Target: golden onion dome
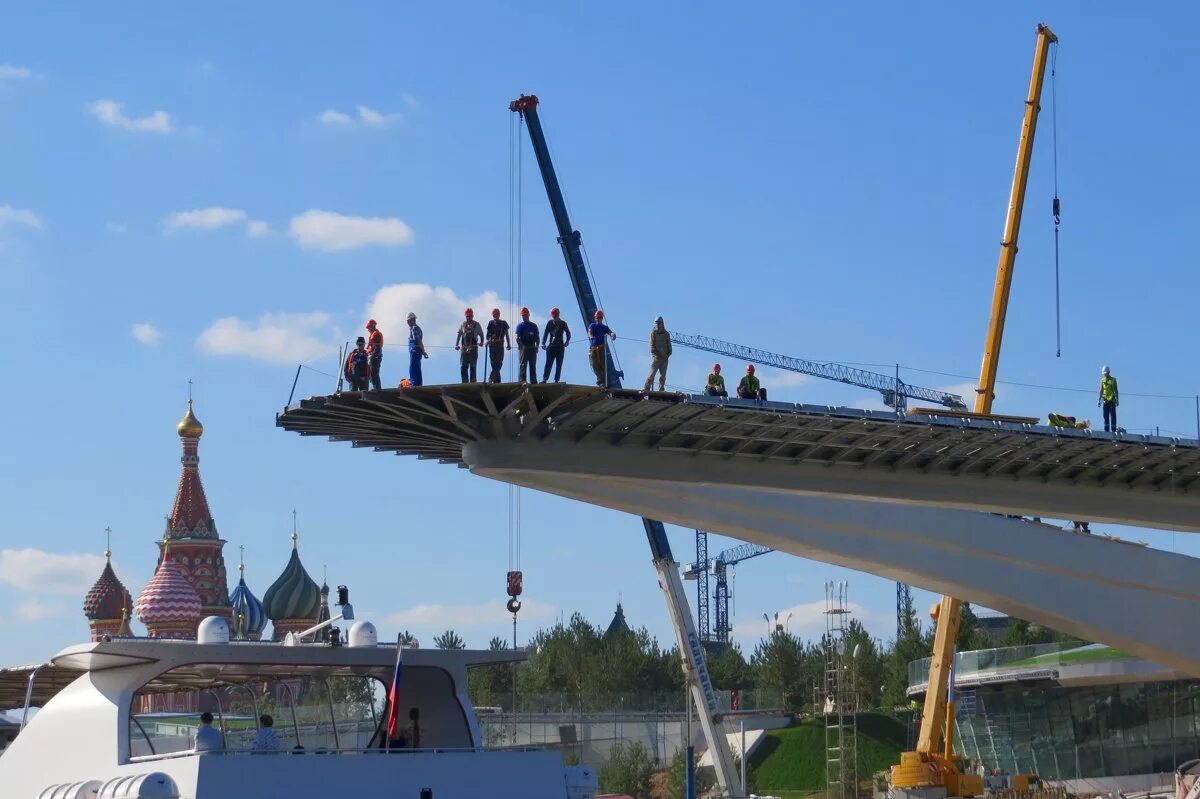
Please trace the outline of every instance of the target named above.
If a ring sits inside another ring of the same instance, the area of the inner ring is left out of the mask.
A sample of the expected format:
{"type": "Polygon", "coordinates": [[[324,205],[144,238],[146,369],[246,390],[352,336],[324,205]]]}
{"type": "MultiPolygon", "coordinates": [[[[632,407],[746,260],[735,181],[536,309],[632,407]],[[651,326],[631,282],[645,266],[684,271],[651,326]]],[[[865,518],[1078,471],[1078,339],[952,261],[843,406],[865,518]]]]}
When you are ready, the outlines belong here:
{"type": "Polygon", "coordinates": [[[204,430],[203,426],[193,412],[191,399],[189,400],[186,414],[177,425],[177,431],[180,437],[189,438],[200,438],[204,430]]]}

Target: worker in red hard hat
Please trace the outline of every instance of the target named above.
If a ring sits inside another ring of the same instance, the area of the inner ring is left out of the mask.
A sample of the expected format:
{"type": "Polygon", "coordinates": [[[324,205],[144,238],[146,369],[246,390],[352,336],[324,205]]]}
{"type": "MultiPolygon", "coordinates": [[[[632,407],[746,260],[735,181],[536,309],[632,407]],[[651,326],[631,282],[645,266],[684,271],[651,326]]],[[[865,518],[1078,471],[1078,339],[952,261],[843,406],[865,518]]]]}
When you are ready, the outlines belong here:
{"type": "Polygon", "coordinates": [[[571,341],[571,332],[566,321],[561,318],[559,309],[555,307],[550,310],[550,319],[545,325],[542,342],[545,353],[545,360],[543,376],[543,383],[548,382],[552,364],[555,371],[554,382],[561,382],[561,372],[564,356],[565,348],[571,341]]]}
{"type": "Polygon", "coordinates": [[[714,363],[710,374],[707,379],[704,391],[705,395],[724,397],[728,396],[723,376],[721,374],[721,365],[718,363],[714,363]]]}
{"type": "Polygon", "coordinates": [[[607,343],[609,339],[615,340],[616,334],[603,322],[605,316],[603,310],[597,309],[594,314],[594,321],[588,326],[589,350],[589,362],[596,377],[597,385],[602,388],[607,387],[607,343]]]}
{"type": "Polygon", "coordinates": [[[664,320],[662,316],[657,316],[649,336],[649,349],[651,357],[651,367],[644,386],[644,391],[651,391],[656,373],[659,379],[659,392],[664,391],[669,358],[673,351],[670,335],[666,329],[664,320]]]}
{"type": "Polygon", "coordinates": [[[526,307],[522,307],[520,311],[522,321],[518,323],[514,331],[519,353],[519,381],[536,385],[537,355],[540,344],[540,332],[537,324],[530,320],[530,310],[526,307]]]}
{"type": "Polygon", "coordinates": [[[501,383],[501,371],[505,356],[505,351],[511,349],[511,344],[509,323],[501,318],[501,312],[499,308],[494,308],[491,313],[492,317],[487,326],[485,338],[487,343],[490,366],[488,381],[494,383],[501,383]]]}
{"type": "Polygon", "coordinates": [[[371,372],[371,387],[375,390],[381,390],[381,379],[380,374],[384,340],[382,333],[378,329],[376,320],[370,319],[365,326],[369,333],[366,346],[371,372]]]}
{"type": "Polygon", "coordinates": [[[753,364],[748,364],[746,368],[746,373],[739,383],[737,389],[737,397],[744,399],[766,400],[766,391],[762,388],[759,380],[755,375],[755,368],[753,364]]]}
{"type": "Polygon", "coordinates": [[[463,383],[476,382],[478,354],[478,348],[483,344],[484,338],[483,330],[479,323],[474,320],[474,313],[472,308],[467,308],[464,313],[465,318],[457,331],[455,349],[460,351],[460,367],[461,379],[463,383]]]}

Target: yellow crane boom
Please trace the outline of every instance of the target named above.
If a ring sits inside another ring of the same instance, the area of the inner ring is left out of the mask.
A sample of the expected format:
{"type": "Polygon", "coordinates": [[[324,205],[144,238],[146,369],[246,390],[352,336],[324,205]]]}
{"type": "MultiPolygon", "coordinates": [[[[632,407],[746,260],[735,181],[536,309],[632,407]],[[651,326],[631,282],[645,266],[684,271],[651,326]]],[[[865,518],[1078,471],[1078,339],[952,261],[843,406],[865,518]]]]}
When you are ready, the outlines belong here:
{"type": "MultiPolygon", "coordinates": [[[[893,786],[903,788],[944,785],[948,796],[972,796],[982,791],[978,778],[964,780],[952,761],[954,709],[948,695],[954,651],[961,618],[961,600],[944,595],[934,611],[936,630],[920,731],[915,752],[902,753],[901,762],[893,771],[893,786]]],[[[1013,180],[1000,252],[992,304],[974,410],[976,414],[991,414],[1002,341],[1035,134],[1050,45],[1058,39],[1046,25],[1039,24],[1032,73],[1026,101],[1013,180]]]]}

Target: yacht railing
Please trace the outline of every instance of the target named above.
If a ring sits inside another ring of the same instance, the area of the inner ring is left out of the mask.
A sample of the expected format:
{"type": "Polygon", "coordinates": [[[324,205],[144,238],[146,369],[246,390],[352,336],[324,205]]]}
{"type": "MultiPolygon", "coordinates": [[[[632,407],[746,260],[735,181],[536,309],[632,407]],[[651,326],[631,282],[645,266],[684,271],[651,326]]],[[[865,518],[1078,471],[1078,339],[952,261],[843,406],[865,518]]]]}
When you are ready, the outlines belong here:
{"type": "Polygon", "coordinates": [[[50,664],[42,663],[32,670],[29,675],[27,682],[27,687],[25,701],[19,730],[23,730],[27,723],[28,715],[32,700],[32,696],[37,676],[50,664]]]}

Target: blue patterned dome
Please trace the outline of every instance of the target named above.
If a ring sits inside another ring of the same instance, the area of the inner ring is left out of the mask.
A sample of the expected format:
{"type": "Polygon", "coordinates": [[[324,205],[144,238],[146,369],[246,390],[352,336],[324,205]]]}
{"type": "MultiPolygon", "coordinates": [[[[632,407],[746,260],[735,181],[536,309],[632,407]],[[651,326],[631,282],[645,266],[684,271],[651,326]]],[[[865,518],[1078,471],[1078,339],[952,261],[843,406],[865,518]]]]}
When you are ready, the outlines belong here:
{"type": "Polygon", "coordinates": [[[229,598],[232,609],[232,627],[235,636],[248,638],[252,640],[259,640],[268,620],[262,603],[253,594],[249,589],[244,579],[244,565],[239,565],[239,581],[229,598]]]}
{"type": "Polygon", "coordinates": [[[304,568],[299,558],[295,534],[293,534],[293,550],[284,571],[266,591],[263,598],[263,606],[267,615],[272,621],[291,620],[315,620],[320,608],[320,598],[319,587],[304,568]]]}

